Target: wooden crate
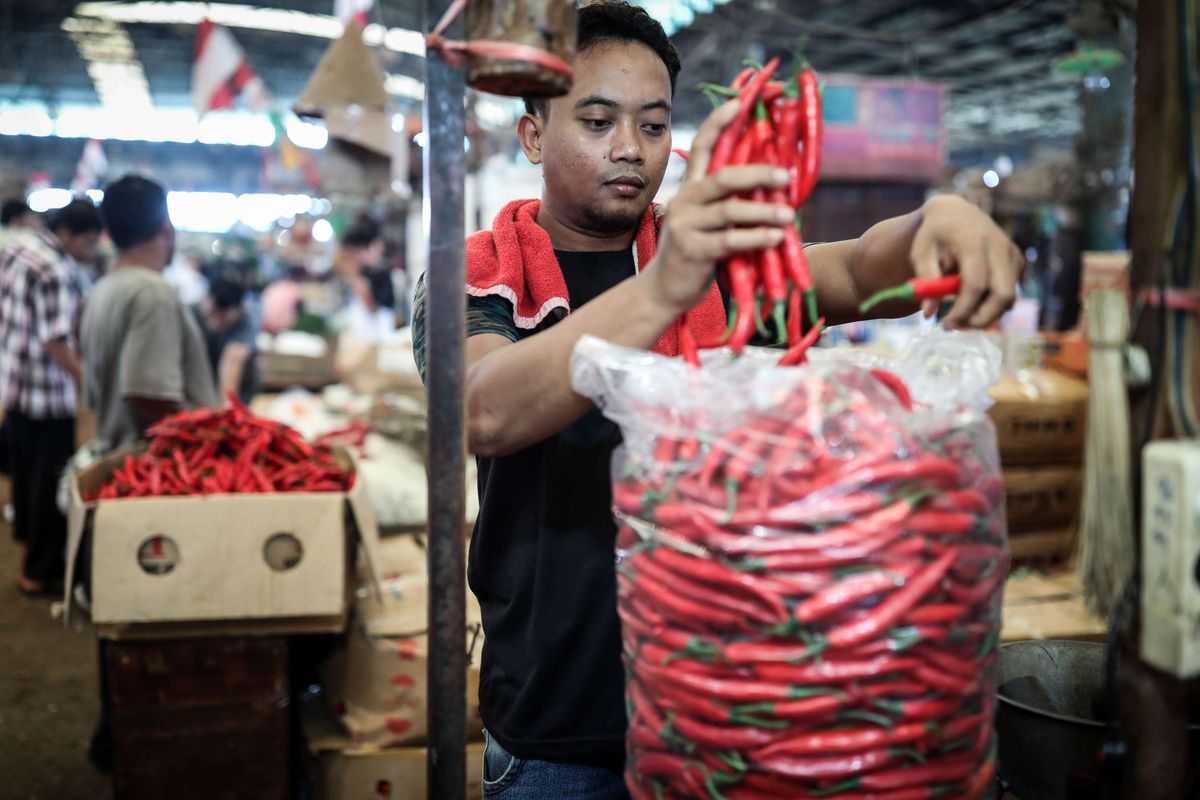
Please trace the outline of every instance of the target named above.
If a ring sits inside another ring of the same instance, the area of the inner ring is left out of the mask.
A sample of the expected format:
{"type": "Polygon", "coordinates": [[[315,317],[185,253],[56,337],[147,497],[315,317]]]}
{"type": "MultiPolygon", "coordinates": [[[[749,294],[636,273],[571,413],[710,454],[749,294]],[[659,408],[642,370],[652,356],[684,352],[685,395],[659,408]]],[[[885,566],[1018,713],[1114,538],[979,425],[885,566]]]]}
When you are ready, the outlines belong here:
{"type": "Polygon", "coordinates": [[[286,800],[289,795],[288,725],[289,701],[286,642],[282,637],[198,639],[180,641],[112,642],[106,647],[112,703],[112,725],[115,763],[114,796],[127,800],[171,798],[175,800],[286,800]]]}
{"type": "Polygon", "coordinates": [[[1066,639],[1090,641],[1103,641],[1107,630],[1105,620],[1093,614],[1086,608],[1077,574],[1072,568],[1040,573],[1021,569],[1007,580],[1004,594],[1001,638],[1005,642],[1032,639],[1066,639]]]}
{"type": "Polygon", "coordinates": [[[1069,559],[1074,553],[1077,537],[1077,528],[1073,525],[1054,527],[1045,529],[1010,532],[1008,539],[1010,555],[1015,564],[1048,564],[1069,559]]]}

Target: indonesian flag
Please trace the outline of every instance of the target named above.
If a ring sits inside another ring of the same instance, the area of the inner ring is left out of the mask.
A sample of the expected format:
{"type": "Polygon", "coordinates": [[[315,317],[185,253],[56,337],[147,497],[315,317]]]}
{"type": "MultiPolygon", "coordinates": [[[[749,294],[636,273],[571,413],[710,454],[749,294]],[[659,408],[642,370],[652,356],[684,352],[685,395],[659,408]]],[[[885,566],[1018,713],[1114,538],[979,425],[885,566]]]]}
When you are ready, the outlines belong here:
{"type": "Polygon", "coordinates": [[[335,15],[345,26],[352,22],[356,23],[361,27],[365,28],[367,23],[367,14],[374,4],[374,0],[335,0],[335,15]]]}
{"type": "Polygon", "coordinates": [[[108,162],[101,143],[94,139],[89,139],[85,145],[77,165],[71,188],[73,192],[80,193],[93,188],[97,185],[99,179],[108,170],[108,162]]]}
{"type": "Polygon", "coordinates": [[[265,111],[270,102],[270,96],[265,86],[250,64],[244,52],[227,29],[217,25],[206,19],[199,25],[192,77],[192,94],[194,105],[199,116],[213,110],[232,108],[237,97],[242,94],[247,107],[253,111],[265,111]]]}

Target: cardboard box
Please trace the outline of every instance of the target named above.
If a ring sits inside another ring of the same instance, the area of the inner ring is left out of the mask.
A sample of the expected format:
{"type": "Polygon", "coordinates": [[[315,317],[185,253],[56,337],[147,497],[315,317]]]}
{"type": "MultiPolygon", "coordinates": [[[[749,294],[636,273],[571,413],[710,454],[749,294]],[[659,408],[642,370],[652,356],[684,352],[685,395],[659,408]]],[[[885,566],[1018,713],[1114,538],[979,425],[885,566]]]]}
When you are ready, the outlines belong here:
{"type": "Polygon", "coordinates": [[[988,412],[996,427],[1000,456],[1003,464],[1078,464],[1081,460],[1085,443],[1088,389],[1086,381],[1046,369],[1028,369],[1005,377],[991,389],[990,394],[996,402],[988,412]]]}
{"type": "MultiPolygon", "coordinates": [[[[401,748],[371,753],[341,752],[328,752],[320,755],[318,784],[321,800],[425,800],[427,788],[426,771],[427,752],[425,748],[401,748]]],[[[467,798],[474,800],[482,799],[483,758],[484,744],[472,744],[467,747],[466,757],[467,775],[467,798]]]]}
{"type": "MultiPolygon", "coordinates": [[[[425,743],[427,734],[428,602],[428,582],[424,549],[416,537],[400,536],[383,540],[380,548],[381,598],[360,590],[355,600],[354,615],[344,640],[328,663],[324,683],[326,702],[349,738],[349,745],[356,750],[372,750],[425,743]]],[[[467,733],[470,741],[481,738],[483,723],[478,713],[479,669],[483,640],[480,609],[474,595],[467,589],[467,669],[466,683],[467,733]]]]}
{"type": "Polygon", "coordinates": [[[1070,523],[1075,520],[1080,511],[1083,486],[1083,471],[1080,466],[1052,466],[1008,467],[1003,470],[1007,519],[1010,531],[1026,530],[1070,523]]]}
{"type": "MultiPolygon", "coordinates": [[[[378,532],[364,481],[358,479],[350,492],[247,494],[126,499],[85,503],[83,497],[95,491],[135,448],[118,451],[80,472],[72,486],[69,515],[67,598],[69,615],[76,560],[86,535],[82,578],[89,589],[90,615],[103,634],[116,638],[212,635],[216,633],[259,633],[337,632],[345,627],[351,591],[356,539],[365,560],[367,572],[373,576],[378,532]]],[[[345,468],[355,469],[354,460],[342,449],[335,454],[345,468]]]]}
{"type": "Polygon", "coordinates": [[[330,354],[320,357],[264,351],[259,351],[256,356],[260,382],[264,390],[282,390],[297,386],[310,389],[319,389],[336,382],[334,370],[334,356],[330,354]]]}
{"type": "Polygon", "coordinates": [[[401,330],[387,341],[379,343],[366,341],[347,333],[341,334],[338,339],[335,371],[339,378],[359,394],[370,395],[390,392],[409,396],[424,402],[426,396],[424,385],[417,370],[413,354],[411,337],[401,330]]]}

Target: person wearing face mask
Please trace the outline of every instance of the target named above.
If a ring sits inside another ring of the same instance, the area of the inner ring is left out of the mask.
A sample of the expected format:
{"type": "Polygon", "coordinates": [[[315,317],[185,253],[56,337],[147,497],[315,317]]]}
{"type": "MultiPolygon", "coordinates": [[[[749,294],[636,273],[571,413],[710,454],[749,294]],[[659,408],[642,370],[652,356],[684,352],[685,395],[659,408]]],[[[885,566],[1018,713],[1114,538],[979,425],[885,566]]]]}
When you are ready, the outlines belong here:
{"type": "MultiPolygon", "coordinates": [[[[765,165],[727,167],[707,175],[712,149],[722,128],[738,112],[735,100],[714,111],[697,131],[684,181],[665,212],[653,205],[671,150],[671,104],[681,60],[662,29],[645,11],[616,0],[602,0],[579,8],[573,87],[563,97],[529,99],[517,130],[524,153],[543,173],[542,199],[515,201],[501,210],[491,228],[467,239],[467,325],[465,398],[468,447],[478,460],[480,508],[468,554],[468,582],[481,604],[485,634],[479,701],[487,739],[484,760],[484,794],[508,798],[626,798],[622,775],[626,724],[614,554],[616,527],[611,510],[610,465],[620,430],[571,387],[568,363],[573,346],[584,333],[669,355],[679,353],[677,318],[687,310],[698,339],[716,338],[725,328],[725,307],[714,279],[717,264],[732,254],[778,245],[795,215],[790,207],[738,199],[738,195],[787,185],[787,171],[765,165]]],[[[963,290],[945,320],[948,326],[985,326],[1011,305],[1023,264],[1019,252],[987,216],[960,198],[938,196],[910,214],[876,224],[856,240],[813,245],[807,251],[822,312],[832,324],[858,319],[858,303],[880,289],[950,268],[962,274],[963,290]]],[[[425,288],[421,284],[414,305],[414,356],[425,375],[425,288]]],[[[904,315],[917,309],[896,306],[887,310],[904,315]]]]}
{"type": "Polygon", "coordinates": [[[32,230],[26,236],[12,239],[0,252],[0,405],[5,413],[3,438],[13,483],[13,533],[23,550],[22,565],[17,577],[18,588],[27,595],[48,592],[62,580],[64,569],[63,552],[66,540],[66,519],[56,505],[55,494],[60,473],[74,450],[77,394],[82,375],[75,329],[82,297],[80,263],[94,261],[102,228],[98,210],[89,200],[77,199],[50,214],[48,231],[32,230]]]}

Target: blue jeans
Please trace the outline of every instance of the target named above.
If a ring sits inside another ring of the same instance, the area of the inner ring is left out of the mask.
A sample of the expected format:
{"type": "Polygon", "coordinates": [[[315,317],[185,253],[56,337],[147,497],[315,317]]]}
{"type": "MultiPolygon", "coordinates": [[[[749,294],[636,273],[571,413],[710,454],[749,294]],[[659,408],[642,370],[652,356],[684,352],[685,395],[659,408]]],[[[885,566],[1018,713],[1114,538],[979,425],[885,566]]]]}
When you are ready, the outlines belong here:
{"type": "Polygon", "coordinates": [[[605,768],[586,765],[518,758],[505,751],[485,729],[485,749],[482,787],[484,797],[502,800],[629,800],[630,796],[624,784],[623,776],[605,768]]]}

